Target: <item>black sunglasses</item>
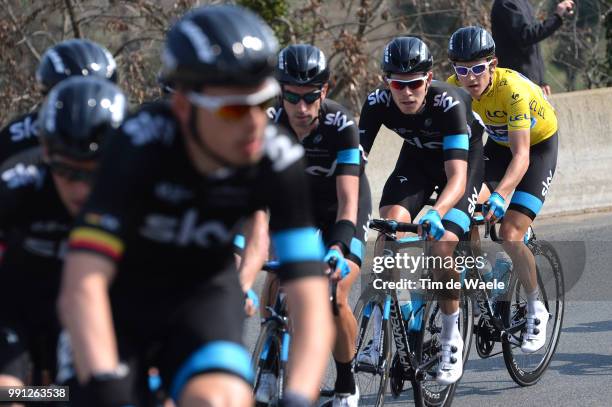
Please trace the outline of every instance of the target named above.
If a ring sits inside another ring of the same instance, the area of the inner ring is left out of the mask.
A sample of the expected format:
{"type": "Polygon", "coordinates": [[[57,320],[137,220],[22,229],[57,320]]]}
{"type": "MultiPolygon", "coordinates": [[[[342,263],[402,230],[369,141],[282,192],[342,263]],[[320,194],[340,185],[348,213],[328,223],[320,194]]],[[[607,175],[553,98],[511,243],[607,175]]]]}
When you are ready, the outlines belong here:
{"type": "Polygon", "coordinates": [[[57,175],[70,181],[74,182],[79,181],[92,184],[96,171],[94,170],[87,170],[80,168],[76,168],[72,166],[59,161],[55,161],[51,160],[48,164],[52,172],[57,175]]]}
{"type": "Polygon", "coordinates": [[[322,90],[317,90],[302,95],[297,93],[291,92],[283,89],[283,99],[287,101],[292,104],[297,104],[303,99],[305,103],[310,105],[321,98],[322,90]]]}

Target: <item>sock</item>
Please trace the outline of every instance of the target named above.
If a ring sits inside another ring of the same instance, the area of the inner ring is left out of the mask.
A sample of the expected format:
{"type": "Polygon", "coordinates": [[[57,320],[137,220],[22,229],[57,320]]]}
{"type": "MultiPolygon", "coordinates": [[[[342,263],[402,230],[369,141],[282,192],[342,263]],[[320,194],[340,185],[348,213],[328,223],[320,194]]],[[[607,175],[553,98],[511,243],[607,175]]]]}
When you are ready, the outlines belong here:
{"type": "Polygon", "coordinates": [[[442,312],[441,314],[442,322],[442,326],[441,339],[446,340],[451,340],[454,336],[459,335],[458,325],[459,311],[458,310],[452,314],[448,315],[442,312]]]}
{"type": "Polygon", "coordinates": [[[535,314],[536,310],[535,305],[538,300],[539,291],[537,288],[531,293],[526,293],[527,301],[527,310],[529,314],[535,314]]]}
{"type": "Polygon", "coordinates": [[[336,367],[337,375],[334,389],[335,393],[346,394],[354,394],[356,390],[354,376],[352,371],[351,362],[343,363],[338,361],[334,359],[336,367]]]}

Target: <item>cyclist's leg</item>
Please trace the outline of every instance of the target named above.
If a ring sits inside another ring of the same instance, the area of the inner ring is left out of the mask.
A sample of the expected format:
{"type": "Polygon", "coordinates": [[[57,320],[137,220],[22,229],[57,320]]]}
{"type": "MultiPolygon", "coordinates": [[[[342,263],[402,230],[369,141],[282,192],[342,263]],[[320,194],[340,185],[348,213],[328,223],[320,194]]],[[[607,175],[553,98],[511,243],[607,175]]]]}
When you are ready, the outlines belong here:
{"type": "MultiPolygon", "coordinates": [[[[463,368],[462,358],[463,350],[463,341],[458,324],[460,311],[459,309],[461,289],[446,289],[446,283],[454,284],[461,281],[461,269],[456,266],[455,260],[450,264],[444,260],[443,265],[451,265],[442,269],[433,268],[435,280],[443,282],[445,286],[438,301],[440,305],[442,322],[442,330],[440,335],[442,355],[441,361],[438,366],[437,380],[443,384],[450,384],[455,382],[461,377],[463,368]]],[[[470,151],[470,155],[466,187],[464,193],[455,206],[446,213],[442,220],[445,229],[445,233],[440,241],[433,244],[432,255],[439,256],[444,259],[452,258],[459,241],[468,239],[469,230],[480,188],[483,180],[484,168],[482,157],[482,149],[479,145],[470,151]]]]}
{"type": "Polygon", "coordinates": [[[523,237],[542,207],[556,168],[558,141],[557,135],[553,135],[552,137],[530,148],[530,163],[526,173],[514,192],[507,212],[500,228],[500,236],[504,241],[503,247],[513,260],[514,268],[519,271],[522,284],[530,291],[537,287],[535,272],[535,261],[532,254],[523,243],[523,237]]]}
{"type": "Polygon", "coordinates": [[[266,318],[270,316],[270,313],[267,309],[267,307],[274,307],[280,286],[278,277],[273,273],[267,272],[265,278],[262,288],[260,299],[260,314],[262,318],[266,318]]]}
{"type": "Polygon", "coordinates": [[[533,351],[542,346],[545,335],[545,327],[548,317],[544,318],[545,308],[543,304],[537,300],[539,294],[537,284],[536,268],[534,255],[524,243],[523,238],[529,227],[541,209],[556,168],[558,141],[556,133],[550,138],[530,148],[530,163],[527,171],[514,193],[500,229],[500,237],[504,240],[503,247],[513,261],[513,269],[518,271],[518,277],[526,292],[527,298],[528,314],[528,335],[523,347],[524,351],[533,351]],[[532,338],[529,332],[534,330],[529,324],[530,317],[539,320],[545,319],[543,324],[538,327],[539,333],[532,338]]]}
{"type": "MultiPolygon", "coordinates": [[[[445,229],[445,233],[439,242],[434,243],[432,247],[433,255],[445,258],[452,257],[459,240],[467,240],[471,222],[483,180],[484,174],[483,149],[480,143],[471,148],[469,154],[467,179],[464,193],[453,208],[444,215],[442,222],[445,229]]],[[[443,313],[449,315],[458,313],[460,288],[453,290],[443,290],[442,294],[445,298],[439,302],[443,313]]],[[[434,278],[445,283],[460,281],[460,273],[456,272],[456,268],[450,267],[444,270],[434,269],[434,278]]]]}
{"type": "MultiPolygon", "coordinates": [[[[403,148],[399,155],[395,169],[388,178],[384,187],[379,206],[379,211],[381,218],[392,219],[402,222],[412,222],[434,190],[434,183],[424,172],[424,164],[414,156],[407,154],[403,148]]],[[[384,243],[384,235],[380,234],[376,241],[374,256],[379,256],[383,254],[384,243]]],[[[397,237],[401,237],[401,232],[397,237]]]]}
{"type": "Polygon", "coordinates": [[[368,223],[371,216],[371,196],[367,179],[360,183],[360,192],[356,227],[354,236],[351,241],[350,252],[346,257],[350,268],[350,274],[338,283],[336,295],[337,296],[338,314],[334,319],[336,330],[336,338],[333,352],[337,373],[335,392],[341,394],[355,394],[355,382],[351,367],[351,363],[355,355],[355,341],[357,333],[357,322],[349,302],[349,295],[353,284],[359,276],[360,270],[364,256],[367,239],[368,223]]]}
{"type": "Polygon", "coordinates": [[[173,319],[166,326],[168,336],[161,350],[160,367],[162,382],[168,386],[171,398],[181,406],[204,405],[243,406],[252,403],[250,355],[241,343],[244,316],[242,304],[244,299],[237,275],[231,266],[199,287],[191,288],[189,298],[184,299],[173,314],[173,319]]]}

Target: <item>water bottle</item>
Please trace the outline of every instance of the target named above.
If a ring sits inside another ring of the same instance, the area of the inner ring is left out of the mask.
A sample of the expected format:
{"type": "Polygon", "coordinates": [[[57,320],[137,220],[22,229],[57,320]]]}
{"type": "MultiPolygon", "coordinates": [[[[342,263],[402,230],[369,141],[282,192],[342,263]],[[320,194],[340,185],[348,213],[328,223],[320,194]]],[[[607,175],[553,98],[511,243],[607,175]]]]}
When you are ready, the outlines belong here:
{"type": "Polygon", "coordinates": [[[412,316],[407,325],[407,329],[410,331],[420,331],[421,327],[425,304],[423,300],[423,294],[419,291],[416,290],[412,292],[410,304],[411,308],[412,316]]]}
{"type": "Polygon", "coordinates": [[[481,274],[484,281],[487,282],[491,281],[493,278],[493,274],[492,270],[493,268],[491,264],[488,260],[489,259],[484,259],[484,265],[481,270],[481,274]]]}
{"type": "Polygon", "coordinates": [[[495,264],[492,271],[493,278],[497,281],[498,284],[493,288],[492,293],[492,297],[495,298],[502,295],[506,292],[507,286],[509,282],[510,272],[512,269],[513,264],[511,259],[504,251],[496,253],[496,259],[495,264]],[[500,283],[504,283],[504,287],[503,289],[498,285],[500,283]]]}
{"type": "Polygon", "coordinates": [[[399,301],[401,314],[404,321],[405,321],[407,325],[412,316],[412,302],[408,300],[404,301],[401,300],[399,301]]]}

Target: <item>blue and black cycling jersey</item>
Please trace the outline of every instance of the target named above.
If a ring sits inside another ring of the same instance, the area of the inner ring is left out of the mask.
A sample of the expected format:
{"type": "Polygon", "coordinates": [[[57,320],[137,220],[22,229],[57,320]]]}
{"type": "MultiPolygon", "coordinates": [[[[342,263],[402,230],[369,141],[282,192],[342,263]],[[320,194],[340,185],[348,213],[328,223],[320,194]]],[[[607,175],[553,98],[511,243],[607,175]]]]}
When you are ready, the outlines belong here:
{"type": "MultiPolygon", "coordinates": [[[[359,177],[359,191],[357,221],[353,238],[343,243],[346,255],[357,264],[361,264],[365,250],[368,222],[371,215],[371,196],[369,184],[364,169],[365,160],[359,142],[359,134],[356,122],[348,110],[333,100],[324,99],[321,104],[318,119],[318,124],[313,131],[301,140],[305,153],[307,174],[312,192],[312,205],[314,209],[316,226],[321,230],[325,243],[329,244],[336,221],[338,209],[337,177],[346,175],[359,177]]],[[[271,120],[291,130],[291,126],[285,109],[281,105],[268,109],[268,114],[271,120]]]]}
{"type": "Polygon", "coordinates": [[[361,143],[366,153],[370,151],[382,124],[404,139],[395,168],[385,183],[379,207],[399,205],[407,209],[414,220],[436,187],[443,189],[447,181],[445,162],[451,160],[462,160],[468,163],[466,186],[462,198],[442,218],[445,228],[462,238],[467,232],[482,183],[484,167],[482,152],[482,137],[484,128],[478,116],[472,112],[470,96],[464,91],[442,82],[432,81],[427,91],[422,110],[415,114],[404,114],[399,110],[388,89],[379,88],[369,94],[362,108],[360,120],[361,143]]]}
{"type": "MultiPolygon", "coordinates": [[[[314,202],[316,207],[329,207],[337,203],[336,176],[343,175],[351,175],[358,176],[367,182],[364,170],[364,160],[360,149],[358,127],[352,116],[344,107],[332,100],[326,98],[321,104],[317,127],[310,134],[303,138],[300,142],[304,148],[306,161],[306,170],[313,193],[314,202]]],[[[273,122],[283,125],[297,138],[292,131],[286,111],[281,105],[268,109],[268,115],[273,122]]]]}
{"type": "Polygon", "coordinates": [[[392,97],[389,89],[379,88],[369,93],[362,108],[359,125],[361,141],[364,150],[368,155],[382,125],[394,132],[404,139],[405,153],[414,156],[426,157],[433,167],[442,165],[443,161],[454,159],[468,160],[468,151],[476,144],[481,143],[482,126],[477,115],[472,112],[471,105],[471,97],[463,90],[439,81],[432,81],[424,101],[423,109],[419,113],[408,115],[401,112],[392,97]]]}
{"type": "Polygon", "coordinates": [[[126,120],[118,132],[110,135],[94,189],[71,235],[70,250],[85,250],[94,252],[115,261],[119,270],[117,281],[141,282],[166,291],[168,282],[181,285],[215,274],[233,260],[232,239],[236,225],[259,208],[268,207],[272,215],[270,227],[277,252],[283,264],[279,274],[283,279],[313,274],[322,275],[321,248],[317,244],[310,206],[309,190],[304,188],[303,149],[271,124],[265,131],[263,159],[256,164],[240,168],[227,168],[206,176],[197,172],[187,155],[183,137],[169,108],[164,102],[148,105],[126,120]],[[174,273],[181,269],[180,277],[174,273]]]}
{"type": "Polygon", "coordinates": [[[38,133],[38,124],[37,120],[38,114],[38,110],[22,115],[14,119],[5,126],[0,132],[0,164],[6,161],[9,157],[39,145],[38,133]]]}
{"type": "MultiPolygon", "coordinates": [[[[0,373],[17,377],[26,382],[31,362],[36,373],[46,369],[55,372],[55,351],[60,324],[55,311],[60,284],[63,258],[69,231],[73,220],[61,200],[48,167],[39,156],[38,163],[18,163],[11,167],[3,168],[0,172],[0,230],[3,234],[6,244],[3,260],[0,266],[0,332],[15,332],[14,339],[7,342],[4,335],[0,335],[0,373]]],[[[32,161],[32,157],[27,157],[27,161],[32,161]]],[[[15,158],[20,158],[18,153],[15,158]]]]}

